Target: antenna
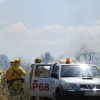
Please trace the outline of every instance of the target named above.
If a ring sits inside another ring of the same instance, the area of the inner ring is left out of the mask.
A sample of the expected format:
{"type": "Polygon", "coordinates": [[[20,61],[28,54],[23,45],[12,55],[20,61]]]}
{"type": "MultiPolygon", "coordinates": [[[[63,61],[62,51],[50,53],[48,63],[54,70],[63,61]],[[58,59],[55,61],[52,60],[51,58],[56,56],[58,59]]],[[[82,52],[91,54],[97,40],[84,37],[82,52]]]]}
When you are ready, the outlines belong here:
{"type": "Polygon", "coordinates": [[[91,33],[91,37],[90,46],[90,52],[92,49],[92,43],[93,37],[91,33]]]}

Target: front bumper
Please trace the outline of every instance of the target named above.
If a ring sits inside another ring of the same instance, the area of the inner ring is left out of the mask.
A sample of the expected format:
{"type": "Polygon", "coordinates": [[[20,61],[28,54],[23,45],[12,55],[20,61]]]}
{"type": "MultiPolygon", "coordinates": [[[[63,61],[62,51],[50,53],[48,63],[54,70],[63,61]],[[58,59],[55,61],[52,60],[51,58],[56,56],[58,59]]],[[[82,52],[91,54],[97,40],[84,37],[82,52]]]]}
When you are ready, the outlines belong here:
{"type": "Polygon", "coordinates": [[[100,98],[100,91],[71,91],[63,90],[61,93],[61,97],[65,100],[69,98],[77,98],[77,100],[79,99],[86,98],[90,98],[88,97],[92,98],[96,98],[94,97],[99,98],[100,98]]]}

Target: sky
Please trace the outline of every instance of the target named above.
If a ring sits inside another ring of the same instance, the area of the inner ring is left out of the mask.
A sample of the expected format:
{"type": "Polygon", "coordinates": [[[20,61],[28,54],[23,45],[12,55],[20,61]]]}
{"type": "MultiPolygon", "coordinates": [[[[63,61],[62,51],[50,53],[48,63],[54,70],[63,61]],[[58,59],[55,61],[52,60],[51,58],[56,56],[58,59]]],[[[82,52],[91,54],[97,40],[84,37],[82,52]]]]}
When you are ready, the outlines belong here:
{"type": "Polygon", "coordinates": [[[32,63],[36,57],[39,57],[47,52],[51,52],[50,53],[55,59],[59,58],[60,55],[63,55],[63,57],[69,57],[74,59],[76,52],[80,46],[84,44],[89,47],[94,49],[95,52],[100,52],[100,0],[0,0],[0,54],[4,54],[8,56],[9,59],[12,59],[21,56],[24,58],[29,59],[32,63]]]}

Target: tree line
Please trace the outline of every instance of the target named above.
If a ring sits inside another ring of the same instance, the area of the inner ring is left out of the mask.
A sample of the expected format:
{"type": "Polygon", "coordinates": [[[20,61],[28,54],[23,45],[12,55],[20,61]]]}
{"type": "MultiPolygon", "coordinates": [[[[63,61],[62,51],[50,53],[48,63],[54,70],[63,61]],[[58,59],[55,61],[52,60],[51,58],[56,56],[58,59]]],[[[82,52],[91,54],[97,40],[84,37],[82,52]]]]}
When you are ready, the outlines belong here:
{"type": "MultiPolygon", "coordinates": [[[[74,55],[76,60],[79,58],[80,54],[84,54],[95,53],[93,49],[89,48],[90,47],[84,44],[82,44],[79,48],[78,47],[76,52],[75,50],[75,55],[74,55]]],[[[8,62],[10,62],[9,58],[4,54],[0,54],[0,69],[2,69],[4,75],[6,70],[8,67],[9,69],[10,63],[8,62]]],[[[32,63],[28,60],[30,59],[26,59],[22,57],[17,57],[21,59],[20,67],[21,65],[25,70],[27,74],[25,78],[27,80],[29,80],[29,73],[31,69],[31,65],[32,63]]],[[[47,63],[52,62],[55,58],[49,53],[51,52],[47,52],[45,53],[41,55],[40,54],[40,58],[41,58],[43,63],[47,63]]],[[[58,57],[59,60],[61,58],[62,60],[63,56],[64,55],[59,55],[59,59],[58,57]]]]}

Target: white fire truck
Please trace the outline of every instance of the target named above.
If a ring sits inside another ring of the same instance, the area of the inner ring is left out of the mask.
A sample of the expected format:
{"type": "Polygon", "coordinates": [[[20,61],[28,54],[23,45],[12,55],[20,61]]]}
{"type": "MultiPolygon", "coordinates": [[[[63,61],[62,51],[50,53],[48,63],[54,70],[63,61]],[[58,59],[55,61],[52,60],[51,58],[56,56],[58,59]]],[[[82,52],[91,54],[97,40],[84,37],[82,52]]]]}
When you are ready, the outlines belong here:
{"type": "Polygon", "coordinates": [[[100,100],[100,72],[97,66],[96,65],[86,64],[78,63],[75,61],[68,58],[64,60],[60,60],[55,63],[47,63],[49,64],[38,63],[34,64],[34,68],[32,80],[31,87],[31,96],[30,100],[36,100],[37,97],[40,100],[89,100],[100,100]]]}

